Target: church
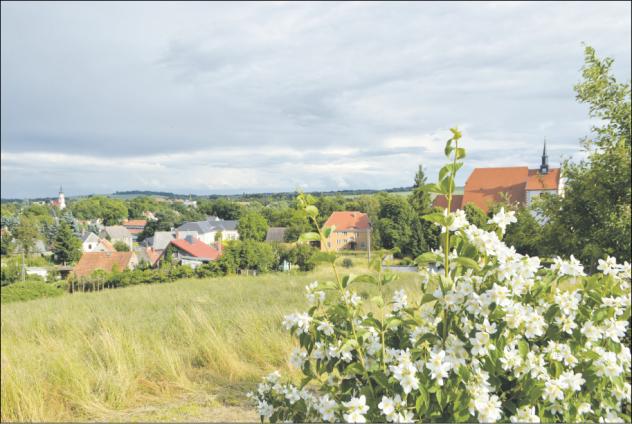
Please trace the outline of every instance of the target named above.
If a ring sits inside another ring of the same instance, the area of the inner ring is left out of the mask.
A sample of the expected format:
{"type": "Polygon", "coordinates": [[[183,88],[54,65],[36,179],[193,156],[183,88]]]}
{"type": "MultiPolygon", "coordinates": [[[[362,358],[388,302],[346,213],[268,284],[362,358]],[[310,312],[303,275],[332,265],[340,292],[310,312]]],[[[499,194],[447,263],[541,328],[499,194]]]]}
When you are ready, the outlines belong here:
{"type": "MultiPolygon", "coordinates": [[[[465,183],[463,195],[453,195],[451,211],[463,208],[466,204],[471,203],[477,206],[486,212],[492,204],[501,201],[505,195],[513,202],[530,205],[536,197],[544,193],[549,193],[559,195],[563,195],[563,180],[560,168],[549,168],[545,140],[540,168],[530,169],[526,166],[514,167],[475,168],[465,183]]],[[[433,206],[447,208],[447,202],[445,196],[437,196],[433,202],[433,206]]]]}
{"type": "Polygon", "coordinates": [[[62,187],[60,186],[58,197],[58,198],[51,201],[51,205],[57,207],[61,210],[65,209],[66,207],[65,198],[62,187]]]}

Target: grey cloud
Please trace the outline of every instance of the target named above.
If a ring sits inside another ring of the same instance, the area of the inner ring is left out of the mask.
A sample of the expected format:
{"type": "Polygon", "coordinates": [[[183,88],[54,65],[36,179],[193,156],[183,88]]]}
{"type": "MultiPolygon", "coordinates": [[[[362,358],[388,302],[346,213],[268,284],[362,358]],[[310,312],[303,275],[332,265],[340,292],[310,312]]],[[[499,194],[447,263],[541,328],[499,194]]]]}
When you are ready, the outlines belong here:
{"type": "Polygon", "coordinates": [[[427,143],[443,143],[437,134],[458,123],[465,131],[470,160],[463,171],[487,164],[537,164],[542,137],[551,140],[551,160],[579,154],[579,141],[590,129],[586,106],[576,104],[572,87],[580,79],[583,41],[595,46],[600,55],[614,56],[619,79],[630,79],[630,3],[288,3],[2,3],[2,7],[2,104],[1,123],[3,196],[44,195],[62,182],[67,190],[86,191],[155,188],[196,192],[293,189],[297,183],[320,189],[341,187],[394,186],[410,185],[417,165],[422,161],[433,176],[443,160],[441,151],[427,143]],[[143,163],[141,169],[121,168],[115,173],[111,164],[143,163]],[[396,148],[386,143],[397,136],[414,140],[396,148]],[[348,156],[322,153],[337,148],[354,152],[348,156]],[[189,178],[184,185],[171,175],[185,172],[189,178]],[[42,154],[31,164],[21,154],[42,154]],[[418,137],[429,137],[424,145],[413,145],[418,137]]]}

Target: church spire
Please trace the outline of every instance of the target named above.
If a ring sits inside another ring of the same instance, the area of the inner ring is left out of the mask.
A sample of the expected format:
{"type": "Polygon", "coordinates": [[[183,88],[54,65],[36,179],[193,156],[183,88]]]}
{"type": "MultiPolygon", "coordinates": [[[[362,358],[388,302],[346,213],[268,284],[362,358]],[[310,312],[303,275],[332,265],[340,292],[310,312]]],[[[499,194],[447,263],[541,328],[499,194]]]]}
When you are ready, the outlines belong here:
{"type": "Polygon", "coordinates": [[[547,174],[549,170],[548,160],[548,156],[546,150],[546,139],[544,139],[544,144],[542,156],[542,160],[540,168],[540,173],[543,174],[547,174]]]}

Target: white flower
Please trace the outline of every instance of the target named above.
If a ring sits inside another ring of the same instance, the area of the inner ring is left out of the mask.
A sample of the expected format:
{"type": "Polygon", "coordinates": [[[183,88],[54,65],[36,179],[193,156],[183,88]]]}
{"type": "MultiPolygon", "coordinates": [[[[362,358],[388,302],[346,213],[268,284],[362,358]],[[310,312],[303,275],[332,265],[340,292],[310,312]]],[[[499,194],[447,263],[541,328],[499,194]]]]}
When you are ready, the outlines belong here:
{"type": "Polygon", "coordinates": [[[274,411],[273,406],[268,404],[265,400],[260,400],[257,405],[257,409],[260,416],[264,418],[270,418],[272,415],[274,411]]]}
{"type": "Polygon", "coordinates": [[[396,291],[393,296],[393,311],[396,312],[407,307],[407,296],[404,290],[402,289],[397,291],[396,291]]]}
{"type": "Polygon", "coordinates": [[[513,346],[505,346],[503,351],[503,355],[500,359],[502,366],[502,368],[506,371],[519,368],[522,364],[522,358],[518,350],[513,346]]]}
{"type": "Polygon", "coordinates": [[[616,321],[613,319],[609,319],[604,322],[603,330],[604,332],[604,336],[611,339],[615,342],[619,343],[621,338],[625,337],[626,330],[628,325],[628,321],[616,321]]]}
{"type": "Polygon", "coordinates": [[[573,317],[568,315],[561,315],[563,316],[556,317],[555,322],[560,328],[560,329],[568,334],[572,334],[573,330],[578,326],[575,322],[573,317]]]}
{"type": "Polygon", "coordinates": [[[516,410],[516,415],[510,417],[510,421],[513,423],[540,423],[540,418],[535,412],[535,406],[524,406],[516,410]]]}
{"type": "Polygon", "coordinates": [[[592,321],[586,321],[580,331],[589,341],[589,342],[593,342],[597,341],[602,338],[602,330],[598,327],[594,325],[592,321]]]}
{"type": "Polygon", "coordinates": [[[545,386],[544,391],[541,398],[550,402],[554,402],[559,399],[560,401],[564,400],[563,385],[557,380],[550,380],[545,382],[545,386]]]}
{"type": "Polygon", "coordinates": [[[490,395],[487,393],[483,393],[474,399],[473,400],[473,404],[478,414],[478,420],[482,423],[492,423],[498,421],[502,416],[501,403],[497,395],[488,396],[490,395]]]}
{"type": "Polygon", "coordinates": [[[394,400],[385,396],[383,396],[381,401],[378,405],[378,407],[382,412],[387,417],[393,413],[395,409],[395,404],[394,400]]]}
{"type": "Polygon", "coordinates": [[[577,408],[577,410],[578,414],[583,415],[587,413],[593,412],[592,408],[590,404],[591,403],[582,402],[577,408]]]}
{"type": "Polygon", "coordinates": [[[321,332],[327,336],[330,336],[334,334],[334,328],[330,322],[326,319],[325,319],[318,325],[317,330],[321,332]]]}
{"type": "Polygon", "coordinates": [[[490,350],[495,350],[495,345],[491,343],[491,340],[489,334],[485,332],[478,332],[475,334],[475,338],[469,338],[472,345],[471,353],[475,356],[484,356],[488,354],[490,350]]]}
{"type": "Polygon", "coordinates": [[[606,351],[600,352],[600,357],[596,360],[595,360],[593,364],[595,368],[597,376],[604,376],[608,377],[612,379],[617,377],[623,372],[623,368],[617,363],[617,358],[615,352],[606,351]]]}
{"type": "Polygon", "coordinates": [[[335,400],[330,399],[328,393],[327,395],[320,397],[318,404],[317,410],[321,415],[324,422],[336,422],[336,413],[338,406],[335,400]]]}
{"type": "MultiPolygon", "coordinates": [[[[448,228],[448,230],[453,232],[465,227],[469,225],[466,215],[464,211],[460,209],[449,215],[453,217],[453,222],[448,228]]],[[[447,209],[444,210],[444,215],[447,215],[447,209]]]]}
{"type": "Polygon", "coordinates": [[[449,361],[444,361],[446,355],[446,351],[441,350],[437,352],[431,352],[429,361],[426,365],[426,367],[431,373],[431,378],[436,381],[441,387],[443,384],[443,379],[448,378],[448,373],[452,366],[449,361]]]}
{"type": "Polygon", "coordinates": [[[415,422],[413,413],[412,412],[408,410],[404,410],[404,411],[398,413],[394,418],[393,422],[398,423],[411,423],[415,422]]]}
{"type": "Polygon", "coordinates": [[[585,276],[582,264],[572,255],[571,256],[569,261],[565,261],[559,257],[554,258],[554,264],[552,268],[562,275],[577,276],[585,276]]]}
{"type": "Polygon", "coordinates": [[[621,423],[626,422],[626,421],[620,418],[615,412],[611,410],[607,410],[606,412],[606,416],[604,417],[599,417],[599,422],[602,423],[621,423]]]}
{"type": "Polygon", "coordinates": [[[361,300],[360,296],[359,296],[355,293],[348,290],[345,290],[343,297],[344,301],[348,304],[354,307],[356,307],[360,304],[361,300]]]}
{"type": "Polygon", "coordinates": [[[586,381],[582,378],[582,374],[580,373],[575,374],[573,371],[566,371],[561,374],[559,378],[560,385],[566,389],[569,389],[573,391],[580,391],[582,385],[586,381]]]}
{"type": "Polygon", "coordinates": [[[290,360],[289,360],[291,365],[298,369],[302,368],[307,358],[307,352],[301,349],[297,348],[295,348],[292,352],[290,356],[290,360]]]}
{"type": "Polygon", "coordinates": [[[281,375],[279,372],[280,371],[275,371],[271,373],[265,378],[266,381],[272,384],[275,384],[280,381],[281,375]]]}
{"type": "Polygon", "coordinates": [[[284,317],[283,324],[287,330],[292,330],[295,326],[297,329],[297,333],[298,335],[309,332],[309,328],[311,321],[311,317],[306,313],[294,313],[288,315],[284,317]]]}
{"type": "Polygon", "coordinates": [[[293,404],[299,400],[300,400],[300,394],[296,387],[292,386],[288,386],[285,392],[285,396],[288,401],[292,404],[293,404]]]}
{"type": "Polygon", "coordinates": [[[413,390],[417,390],[419,386],[419,381],[416,375],[417,369],[410,359],[410,356],[408,352],[402,352],[400,355],[398,364],[389,366],[389,368],[402,387],[404,393],[408,394],[413,390]]]}
{"type": "Polygon", "coordinates": [[[366,397],[363,395],[358,398],[356,396],[347,402],[342,402],[347,409],[347,413],[343,415],[344,420],[349,423],[365,423],[367,419],[363,416],[368,412],[369,408],[366,404],[366,397]]]}
{"type": "Polygon", "coordinates": [[[608,256],[606,260],[599,259],[597,269],[605,275],[613,275],[613,276],[618,274],[621,268],[618,264],[617,266],[616,258],[608,256]]]}
{"type": "Polygon", "coordinates": [[[500,211],[494,215],[494,217],[487,222],[490,224],[496,224],[500,228],[502,233],[504,234],[507,226],[513,223],[517,222],[514,211],[510,211],[506,214],[503,206],[500,211]]]}

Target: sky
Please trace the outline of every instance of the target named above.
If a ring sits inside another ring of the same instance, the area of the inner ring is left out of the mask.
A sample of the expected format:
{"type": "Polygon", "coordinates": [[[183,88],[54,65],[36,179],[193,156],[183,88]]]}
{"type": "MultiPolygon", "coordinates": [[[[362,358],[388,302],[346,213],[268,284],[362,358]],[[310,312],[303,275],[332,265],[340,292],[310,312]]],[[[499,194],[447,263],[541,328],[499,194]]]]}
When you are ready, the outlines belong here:
{"type": "Polygon", "coordinates": [[[456,183],[462,184],[474,167],[509,166],[539,166],[543,140],[547,140],[550,166],[558,166],[563,159],[582,159],[579,140],[591,131],[587,105],[577,104],[572,86],[580,81],[584,42],[594,47],[599,55],[615,58],[614,73],[621,82],[630,80],[631,33],[630,2],[404,3],[294,3],[44,2],[1,2],[1,196],[7,198],[56,196],[60,184],[67,196],[130,190],[150,190],[192,194],[360,189],[379,189],[412,185],[417,167],[422,164],[431,182],[445,161],[442,151],[451,126],[460,127],[468,157],[456,183]]]}

